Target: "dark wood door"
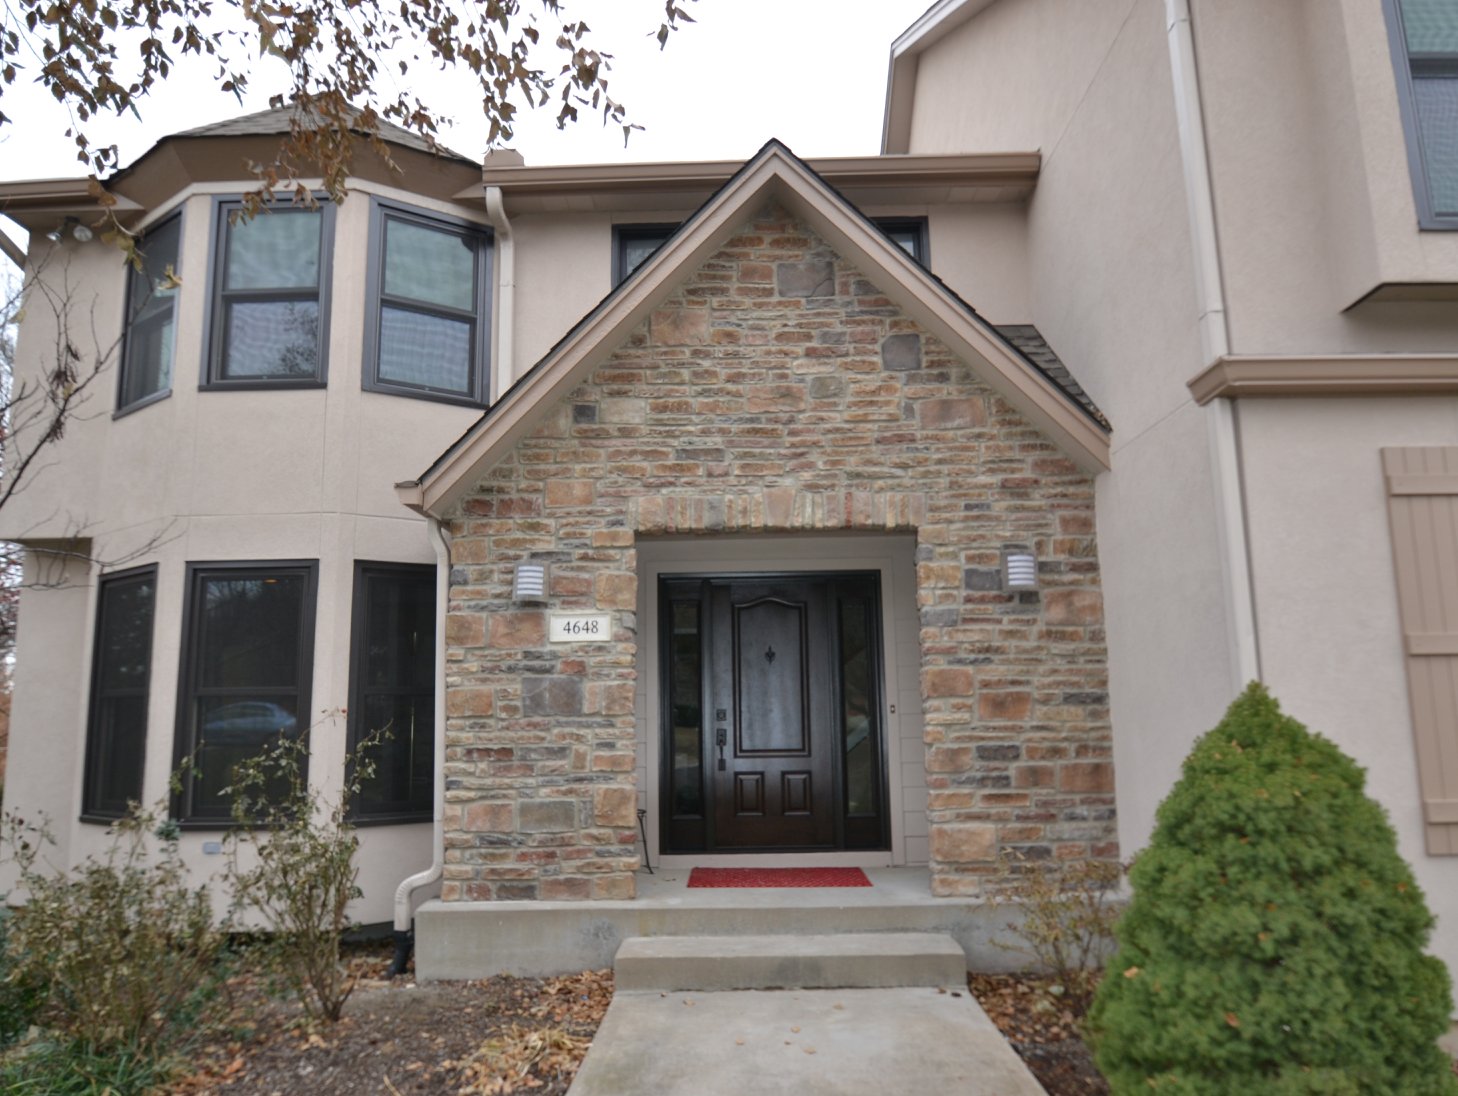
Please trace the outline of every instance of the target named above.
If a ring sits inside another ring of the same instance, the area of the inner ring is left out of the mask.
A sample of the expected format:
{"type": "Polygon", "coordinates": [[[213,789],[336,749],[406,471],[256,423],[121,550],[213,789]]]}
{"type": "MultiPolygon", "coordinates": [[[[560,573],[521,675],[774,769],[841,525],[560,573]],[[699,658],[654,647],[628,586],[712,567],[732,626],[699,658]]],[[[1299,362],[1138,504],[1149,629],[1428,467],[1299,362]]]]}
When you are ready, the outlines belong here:
{"type": "Polygon", "coordinates": [[[780,575],[664,579],[661,588],[665,696],[664,852],[886,847],[880,705],[878,575],[780,575]]]}
{"type": "Polygon", "coordinates": [[[835,801],[830,743],[832,687],[825,582],[790,579],[715,584],[710,593],[710,674],[713,737],[712,774],[716,848],[835,847],[835,801]]]}

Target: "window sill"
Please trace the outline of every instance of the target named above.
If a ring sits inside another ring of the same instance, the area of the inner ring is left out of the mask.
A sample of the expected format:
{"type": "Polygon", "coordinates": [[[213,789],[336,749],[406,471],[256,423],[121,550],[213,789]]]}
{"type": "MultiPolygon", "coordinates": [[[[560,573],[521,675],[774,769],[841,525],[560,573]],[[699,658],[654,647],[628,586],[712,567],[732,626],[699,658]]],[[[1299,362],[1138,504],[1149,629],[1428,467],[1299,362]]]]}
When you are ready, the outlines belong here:
{"type": "Polygon", "coordinates": [[[112,414],[112,420],[119,419],[172,397],[172,391],[170,387],[149,395],[117,409],[112,414]]]}
{"type": "Polygon", "coordinates": [[[224,381],[209,381],[199,385],[199,391],[258,391],[312,389],[327,389],[327,382],[316,378],[310,378],[305,380],[283,380],[249,381],[236,380],[224,381]]]}
{"type": "Polygon", "coordinates": [[[84,824],[110,827],[123,820],[127,817],[124,813],[113,816],[88,812],[82,812],[78,817],[78,821],[84,824]]]}
{"type": "Polygon", "coordinates": [[[463,407],[479,411],[484,411],[488,405],[480,400],[465,396],[424,390],[375,384],[365,384],[362,389],[365,393],[398,398],[404,398],[463,407]]]}
{"type": "Polygon", "coordinates": [[[428,824],[433,821],[432,811],[423,813],[397,814],[386,814],[352,817],[347,822],[356,829],[373,828],[385,826],[428,824]]]}

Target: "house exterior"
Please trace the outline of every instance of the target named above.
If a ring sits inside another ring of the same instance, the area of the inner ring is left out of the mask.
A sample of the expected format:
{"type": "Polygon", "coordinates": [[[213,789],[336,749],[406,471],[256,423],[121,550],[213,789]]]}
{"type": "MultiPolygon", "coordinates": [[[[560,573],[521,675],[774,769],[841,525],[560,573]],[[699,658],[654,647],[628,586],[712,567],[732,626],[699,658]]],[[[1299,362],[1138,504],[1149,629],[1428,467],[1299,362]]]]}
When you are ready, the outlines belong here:
{"type": "MultiPolygon", "coordinates": [[[[225,817],[228,765],[278,731],[310,734],[312,782],[337,788],[351,743],[386,728],[361,805],[361,921],[520,902],[631,901],[645,847],[657,863],[927,865],[931,895],[975,902],[1026,869],[1137,852],[1190,744],[1252,677],[1365,765],[1440,920],[1434,948],[1458,970],[1458,584],[1449,581],[1458,557],[1458,158],[1442,111],[1458,86],[1458,13],[1439,1],[940,0],[892,45],[882,156],[807,162],[772,140],[747,162],[533,168],[513,156],[432,157],[393,132],[400,175],[361,160],[349,201],[234,223],[227,213],[249,180],[238,166],[287,120],[261,115],[168,138],[110,183],[144,239],[148,272],[129,276],[108,248],[44,234],[92,208],[83,183],[0,185],[0,208],[32,230],[31,267],[64,276],[104,346],[118,336],[113,401],[67,431],[43,480],[0,512],[0,533],[24,542],[36,584],[23,593],[6,806],[50,812],[66,857],[93,851],[127,798],[160,799],[181,758],[199,763],[172,801],[192,864],[207,871],[225,817]]],[[[21,333],[19,373],[45,369],[55,320],[30,308],[21,333]]]]}

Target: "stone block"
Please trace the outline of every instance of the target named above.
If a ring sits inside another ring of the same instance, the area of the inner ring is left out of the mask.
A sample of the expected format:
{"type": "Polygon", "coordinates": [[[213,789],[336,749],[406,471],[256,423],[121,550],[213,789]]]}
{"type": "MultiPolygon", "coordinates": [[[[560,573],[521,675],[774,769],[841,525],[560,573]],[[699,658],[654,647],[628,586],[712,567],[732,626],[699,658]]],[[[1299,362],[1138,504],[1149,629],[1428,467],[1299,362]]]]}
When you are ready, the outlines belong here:
{"type": "Polygon", "coordinates": [[[918,419],[922,428],[935,430],[953,428],[979,427],[986,425],[986,412],[985,401],[980,397],[925,399],[917,404],[918,419]]]}
{"type": "Polygon", "coordinates": [[[979,718],[986,721],[1025,721],[1030,718],[1032,707],[1032,694],[1024,691],[983,691],[978,695],[978,704],[979,718]]]}
{"type": "Polygon", "coordinates": [[[545,901],[576,901],[587,900],[592,897],[590,878],[572,876],[570,877],[544,877],[539,884],[539,897],[545,901]]]}
{"type": "Polygon", "coordinates": [[[577,805],[573,800],[524,800],[518,806],[518,830],[523,833],[548,833],[571,832],[578,828],[577,805]]]}
{"type": "Polygon", "coordinates": [[[583,714],[583,681],[580,677],[560,676],[525,677],[522,682],[522,708],[524,716],[573,716],[583,714]]]}
{"type": "Polygon", "coordinates": [[[478,717],[491,715],[494,709],[494,693],[491,688],[470,686],[458,686],[447,689],[445,714],[449,717],[478,717]]]}
{"type": "Polygon", "coordinates": [[[970,770],[973,759],[973,749],[969,746],[933,746],[926,751],[926,767],[928,771],[941,773],[952,772],[964,772],[970,770]]]}
{"type": "Polygon", "coordinates": [[[959,667],[938,667],[924,670],[922,674],[922,690],[925,698],[950,697],[968,697],[972,695],[974,683],[973,671],[969,668],[959,667]]]}
{"type": "Polygon", "coordinates": [[[553,479],[547,482],[545,495],[546,507],[553,508],[591,506],[594,496],[594,481],[581,480],[553,479]]]}
{"type": "Polygon", "coordinates": [[[1112,793],[1114,789],[1114,777],[1112,764],[1108,762],[1063,762],[1058,769],[1058,786],[1060,790],[1067,792],[1100,793],[1112,793]]]}
{"type": "Polygon", "coordinates": [[[595,576],[595,599],[598,609],[636,609],[638,576],[630,572],[602,572],[595,576]]]}
{"type": "Polygon", "coordinates": [[[478,802],[465,805],[463,812],[463,828],[466,832],[477,833],[510,833],[516,831],[513,806],[512,802],[478,802]]]}
{"type": "Polygon", "coordinates": [[[593,792],[594,823],[601,826],[628,827],[636,825],[637,796],[635,787],[629,785],[609,785],[595,788],[593,792]]]}
{"type": "Polygon", "coordinates": [[[1043,593],[1043,618],[1046,624],[1056,626],[1093,626],[1102,623],[1102,600],[1098,590],[1076,588],[1048,590],[1043,593]]]}
{"type": "Polygon", "coordinates": [[[635,877],[631,874],[621,872],[597,877],[591,879],[591,898],[598,900],[630,900],[636,898],[635,877]]]}
{"type": "Polygon", "coordinates": [[[881,354],[883,369],[900,372],[919,370],[922,365],[921,337],[917,334],[894,334],[884,339],[881,345],[881,354]]]}
{"type": "Polygon", "coordinates": [[[464,647],[479,647],[485,645],[486,623],[484,615],[478,612],[447,613],[445,628],[445,641],[447,646],[464,647]]]}
{"type": "Polygon", "coordinates": [[[710,323],[708,308],[665,308],[654,311],[650,321],[650,336],[655,344],[666,346],[703,345],[709,342],[710,323]]]}
{"type": "Polygon", "coordinates": [[[967,823],[932,824],[930,839],[931,859],[944,863],[972,863],[990,861],[996,859],[997,845],[996,827],[989,824],[967,823]]]}
{"type": "Polygon", "coordinates": [[[835,290],[834,267],[832,261],[816,259],[812,260],[780,262],[776,264],[776,286],[779,296],[791,298],[815,298],[832,296],[835,290]]]}
{"type": "Polygon", "coordinates": [[[498,612],[490,614],[489,623],[488,646],[499,649],[517,649],[539,647],[546,643],[546,614],[542,611],[522,611],[518,612],[498,612]]]}

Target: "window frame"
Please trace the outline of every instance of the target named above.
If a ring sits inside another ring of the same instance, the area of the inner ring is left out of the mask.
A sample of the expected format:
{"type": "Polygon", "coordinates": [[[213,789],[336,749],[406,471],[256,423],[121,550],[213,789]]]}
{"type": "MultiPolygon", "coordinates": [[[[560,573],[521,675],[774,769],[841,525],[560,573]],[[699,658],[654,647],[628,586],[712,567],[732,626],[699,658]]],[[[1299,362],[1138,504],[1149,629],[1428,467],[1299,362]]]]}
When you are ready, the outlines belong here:
{"type": "MultiPolygon", "coordinates": [[[[415,809],[366,811],[359,795],[354,796],[350,811],[351,822],[359,826],[367,826],[427,822],[432,820],[434,812],[435,735],[437,731],[436,659],[439,645],[439,607],[434,589],[438,578],[436,565],[362,560],[355,562],[352,601],[349,677],[349,704],[346,729],[347,751],[352,763],[345,779],[352,784],[355,777],[353,763],[363,731],[363,716],[366,709],[366,691],[363,656],[368,629],[368,579],[383,576],[409,577],[430,582],[433,616],[431,635],[432,655],[432,674],[428,688],[431,702],[430,741],[431,759],[431,782],[426,804],[415,809]]],[[[410,695],[416,691],[392,686],[380,689],[397,695],[410,695]]]]}
{"type": "Polygon", "coordinates": [[[118,695],[139,696],[143,699],[143,717],[142,756],[139,762],[135,801],[141,802],[145,785],[145,763],[150,713],[150,695],[156,623],[158,567],[155,563],[104,574],[98,579],[96,609],[94,617],[82,790],[81,821],[109,824],[126,816],[126,808],[117,809],[99,805],[96,790],[103,751],[101,717],[103,704],[118,695]],[[152,587],[151,617],[147,631],[146,668],[141,685],[125,690],[105,690],[103,685],[102,644],[107,592],[127,584],[150,580],[152,587]]]}
{"type": "Polygon", "coordinates": [[[615,289],[634,272],[626,270],[625,246],[630,242],[660,237],[658,248],[662,247],[681,226],[683,222],[627,222],[612,225],[612,249],[611,272],[612,284],[615,289]]]}
{"type": "Polygon", "coordinates": [[[1458,210],[1448,213],[1438,213],[1434,206],[1427,168],[1426,152],[1417,113],[1414,73],[1420,69],[1436,74],[1433,70],[1440,69],[1442,74],[1458,78],[1458,54],[1413,54],[1408,47],[1400,0],[1381,0],[1398,94],[1399,109],[1420,230],[1441,231],[1458,231],[1458,210]]]}
{"type": "Polygon", "coordinates": [[[875,227],[890,238],[893,232],[909,232],[914,234],[914,250],[907,252],[908,256],[924,268],[930,269],[930,252],[928,218],[924,216],[899,216],[895,217],[873,217],[869,218],[875,227]]]}
{"type": "MultiPolygon", "coordinates": [[[[132,374],[132,354],[135,344],[133,334],[134,326],[132,297],[136,271],[129,264],[126,268],[125,280],[122,344],[120,348],[116,399],[113,420],[170,397],[176,377],[177,358],[178,296],[179,290],[175,290],[170,300],[172,369],[166,386],[129,402],[125,398],[128,377],[132,374]]],[[[179,207],[172,212],[149,225],[142,234],[138,250],[145,254],[146,240],[171,224],[176,223],[178,244],[172,272],[180,278],[185,223],[183,206],[179,207]]]]}
{"type": "MultiPolygon", "coordinates": [[[[204,580],[219,575],[233,577],[301,575],[304,579],[299,618],[299,662],[297,668],[297,704],[298,738],[307,746],[311,736],[312,692],[315,651],[319,561],[315,559],[286,560],[240,560],[187,562],[184,593],[173,766],[181,775],[180,786],[174,790],[171,800],[171,815],[183,828],[205,830],[230,829],[233,825],[231,814],[198,813],[194,800],[194,779],[186,763],[197,747],[195,716],[199,694],[197,690],[200,592],[204,580]]],[[[285,690],[267,687],[267,691],[277,693],[285,690]]],[[[234,687],[225,691],[236,694],[241,689],[234,687]]]]}
{"type": "Polygon", "coordinates": [[[331,295],[335,231],[335,206],[323,195],[315,195],[316,206],[311,209],[303,205],[265,206],[256,216],[295,216],[301,213],[317,213],[320,218],[318,281],[312,292],[282,287],[264,290],[226,290],[227,239],[234,225],[229,220],[231,213],[245,208],[242,198],[214,197],[209,242],[207,298],[200,391],[306,389],[327,388],[331,295]],[[317,300],[318,312],[317,360],[315,373],[308,377],[227,378],[222,373],[226,334],[225,305],[228,299],[249,299],[260,302],[290,300],[317,300]]]}
{"type": "Polygon", "coordinates": [[[464,218],[429,212],[397,202],[372,196],[368,245],[363,367],[361,373],[363,391],[479,408],[489,404],[491,372],[492,284],[494,233],[489,225],[464,218]],[[412,298],[391,298],[384,291],[385,235],[388,220],[399,220],[478,241],[475,268],[476,285],[471,345],[470,392],[462,393],[440,388],[379,379],[382,313],[386,305],[457,321],[466,318],[466,313],[412,298]]]}

